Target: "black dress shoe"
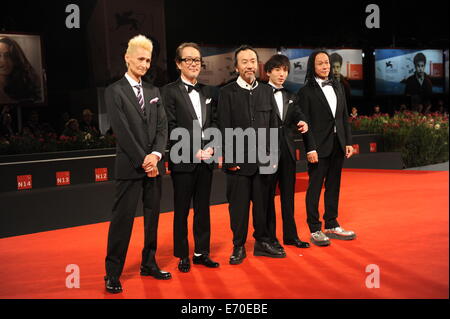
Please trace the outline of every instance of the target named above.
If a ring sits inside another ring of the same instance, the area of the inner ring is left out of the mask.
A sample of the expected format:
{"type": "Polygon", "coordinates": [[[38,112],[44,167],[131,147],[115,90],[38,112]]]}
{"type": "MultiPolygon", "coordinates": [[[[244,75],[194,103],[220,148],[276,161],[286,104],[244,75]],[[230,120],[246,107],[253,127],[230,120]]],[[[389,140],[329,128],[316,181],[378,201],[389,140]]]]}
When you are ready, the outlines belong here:
{"type": "Polygon", "coordinates": [[[229,263],[233,265],[236,265],[242,263],[242,262],[246,257],[246,251],[244,246],[236,246],[233,248],[233,252],[231,256],[230,257],[229,263]]]}
{"type": "Polygon", "coordinates": [[[285,253],[284,247],[283,247],[277,239],[276,239],[272,242],[272,246],[281,251],[285,253]]]}
{"type": "Polygon", "coordinates": [[[178,266],[179,271],[186,273],[190,271],[190,261],[188,257],[184,257],[186,258],[180,258],[180,260],[178,266]]]}
{"type": "Polygon", "coordinates": [[[104,277],[105,283],[105,287],[108,292],[114,294],[123,292],[121,284],[118,277],[110,276],[106,276],[104,277]]]}
{"type": "Polygon", "coordinates": [[[286,253],[274,247],[274,246],[267,242],[261,242],[257,241],[255,242],[254,251],[254,256],[263,256],[275,258],[282,258],[286,257],[286,253]]]}
{"type": "Polygon", "coordinates": [[[200,264],[210,268],[215,268],[219,267],[219,263],[218,263],[214,261],[209,258],[209,255],[201,254],[203,255],[197,256],[193,255],[193,263],[196,264],[200,264]]]}
{"type": "Polygon", "coordinates": [[[295,246],[299,248],[309,248],[310,246],[310,244],[306,242],[304,242],[299,239],[293,239],[295,240],[288,241],[284,241],[284,244],[287,245],[291,245],[295,246]]]}
{"type": "Polygon", "coordinates": [[[143,276],[151,276],[155,278],[156,279],[163,280],[167,280],[172,278],[171,273],[169,272],[164,271],[160,270],[158,266],[154,266],[150,267],[141,267],[141,270],[140,275],[143,276]]]}

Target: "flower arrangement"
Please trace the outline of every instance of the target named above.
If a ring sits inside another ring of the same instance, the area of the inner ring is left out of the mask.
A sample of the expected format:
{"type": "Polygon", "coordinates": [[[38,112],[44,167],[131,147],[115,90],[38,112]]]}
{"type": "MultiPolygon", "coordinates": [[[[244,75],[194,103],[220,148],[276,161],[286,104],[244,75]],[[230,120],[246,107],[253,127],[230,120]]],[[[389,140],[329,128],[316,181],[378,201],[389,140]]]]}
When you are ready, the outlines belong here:
{"type": "Polygon", "coordinates": [[[79,150],[88,149],[111,148],[115,147],[116,139],[114,135],[107,135],[96,137],[90,134],[91,133],[79,132],[81,133],[73,136],[58,135],[53,133],[46,134],[38,138],[30,135],[26,136],[14,136],[7,139],[0,139],[0,155],[25,154],[48,152],[79,150]]]}
{"type": "Polygon", "coordinates": [[[439,163],[448,161],[449,157],[449,132],[448,115],[444,115],[439,113],[432,113],[425,115],[415,112],[405,111],[396,113],[391,117],[386,114],[376,115],[371,117],[363,116],[350,120],[353,130],[366,130],[371,133],[379,134],[383,137],[384,145],[384,150],[388,152],[400,152],[406,167],[415,167],[439,163]]]}

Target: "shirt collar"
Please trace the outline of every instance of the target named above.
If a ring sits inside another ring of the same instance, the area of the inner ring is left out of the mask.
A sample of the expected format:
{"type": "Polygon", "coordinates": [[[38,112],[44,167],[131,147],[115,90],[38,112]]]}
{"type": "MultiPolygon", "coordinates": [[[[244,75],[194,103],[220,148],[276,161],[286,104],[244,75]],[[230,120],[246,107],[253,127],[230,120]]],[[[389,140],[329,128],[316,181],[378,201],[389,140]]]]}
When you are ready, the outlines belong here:
{"type": "Polygon", "coordinates": [[[134,87],[138,85],[141,85],[142,87],[142,80],[140,83],[135,81],[130,75],[127,74],[129,73],[125,73],[125,77],[128,81],[132,87],[134,87]]]}
{"type": "Polygon", "coordinates": [[[190,82],[183,77],[183,75],[180,75],[181,81],[186,85],[193,86],[197,84],[198,83],[196,80],[195,84],[190,83],[190,82]]]}
{"type": "Polygon", "coordinates": [[[278,89],[285,88],[282,86],[279,88],[277,88],[275,84],[269,80],[268,84],[274,89],[278,89]]]}
{"type": "Polygon", "coordinates": [[[322,84],[322,82],[326,81],[318,77],[315,77],[316,82],[320,85],[322,84]]]}
{"type": "Polygon", "coordinates": [[[238,85],[242,88],[247,90],[251,90],[255,89],[258,85],[258,83],[256,79],[255,80],[253,83],[253,86],[249,84],[239,76],[236,81],[238,85]]]}

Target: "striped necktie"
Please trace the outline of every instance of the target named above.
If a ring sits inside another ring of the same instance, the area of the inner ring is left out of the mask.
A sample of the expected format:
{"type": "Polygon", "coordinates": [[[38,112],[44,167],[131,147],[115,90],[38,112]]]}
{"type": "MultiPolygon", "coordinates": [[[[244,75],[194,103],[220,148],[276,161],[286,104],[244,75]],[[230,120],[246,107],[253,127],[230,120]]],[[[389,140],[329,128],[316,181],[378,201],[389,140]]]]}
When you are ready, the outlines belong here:
{"type": "Polygon", "coordinates": [[[145,111],[144,108],[144,100],[142,92],[142,86],[140,85],[135,85],[134,87],[138,90],[137,99],[142,111],[144,112],[145,111]]]}

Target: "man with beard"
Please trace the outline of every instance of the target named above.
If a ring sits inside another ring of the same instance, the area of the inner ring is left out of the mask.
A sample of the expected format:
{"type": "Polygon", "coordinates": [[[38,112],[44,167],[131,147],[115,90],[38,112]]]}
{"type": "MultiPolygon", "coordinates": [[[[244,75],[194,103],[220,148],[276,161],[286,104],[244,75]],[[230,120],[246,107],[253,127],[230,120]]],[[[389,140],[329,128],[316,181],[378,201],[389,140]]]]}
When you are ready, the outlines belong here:
{"type": "Polygon", "coordinates": [[[329,238],[345,240],[350,240],[356,237],[354,231],[347,231],[341,228],[337,220],[338,214],[338,206],[342,168],[345,157],[350,158],[353,152],[351,131],[348,121],[348,113],[345,96],[341,85],[333,78],[333,74],[330,70],[330,59],[328,53],[324,51],[315,51],[310,56],[308,62],[305,86],[300,89],[298,93],[300,106],[307,119],[309,128],[308,138],[304,140],[307,153],[309,183],[306,195],[307,221],[311,234],[311,243],[320,246],[326,246],[330,244],[329,238]],[[325,212],[323,216],[326,231],[322,232],[322,224],[319,218],[319,203],[322,187],[325,182],[325,212]]]}
{"type": "MultiPolygon", "coordinates": [[[[257,149],[267,152],[267,145],[254,145],[249,137],[245,139],[242,148],[236,145],[236,136],[227,139],[226,130],[234,129],[241,129],[250,133],[264,128],[268,135],[271,127],[277,127],[276,115],[275,111],[276,105],[273,94],[273,90],[268,86],[259,82],[255,79],[258,63],[258,54],[251,46],[244,45],[235,50],[235,67],[239,75],[236,81],[232,82],[221,88],[218,103],[219,124],[224,142],[222,151],[225,159],[223,166],[227,181],[227,197],[229,204],[230,222],[233,235],[233,251],[229,262],[234,265],[242,263],[246,256],[245,243],[247,239],[250,201],[253,205],[253,220],[255,244],[254,249],[254,255],[281,258],[287,256],[284,252],[279,250],[271,243],[267,228],[267,208],[271,175],[274,171],[264,169],[264,165],[259,159],[255,161],[249,160],[257,149]]],[[[266,144],[270,143],[267,138],[266,144]]]]}

